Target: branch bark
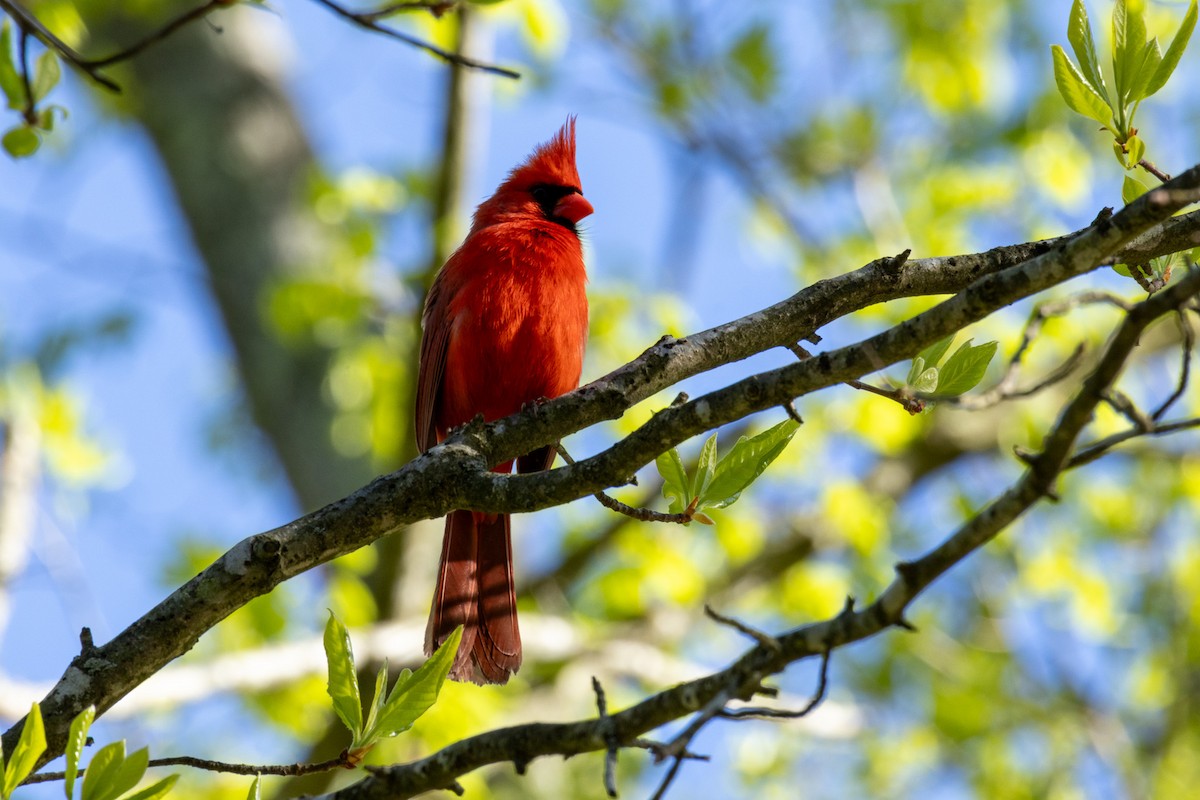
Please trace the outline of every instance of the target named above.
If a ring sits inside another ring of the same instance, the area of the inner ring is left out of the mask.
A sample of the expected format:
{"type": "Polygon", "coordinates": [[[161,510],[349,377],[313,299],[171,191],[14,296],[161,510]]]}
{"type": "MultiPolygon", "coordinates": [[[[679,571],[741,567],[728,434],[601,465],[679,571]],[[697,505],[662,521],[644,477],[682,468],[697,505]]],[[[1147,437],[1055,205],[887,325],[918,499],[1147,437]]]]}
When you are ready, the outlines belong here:
{"type": "Polygon", "coordinates": [[[834,648],[872,636],[892,626],[908,627],[903,613],[922,591],[969,554],[980,548],[1042,498],[1051,494],[1056,477],[1069,467],[1069,456],[1080,433],[1120,373],[1146,326],[1200,294],[1200,271],[1193,271],[1177,284],[1135,307],[1125,318],[1100,361],[1045,438],[1042,453],[1036,457],[1021,479],[934,549],[914,561],[896,565],[896,578],[874,603],[855,613],[851,605],[835,618],[809,625],[757,644],[725,670],[669,689],[617,714],[566,724],[531,724],[499,729],[460,741],[428,757],[408,764],[373,770],[371,776],[343,790],[324,796],[329,800],[397,800],[453,785],[460,776],[487,764],[511,761],[519,774],[537,756],[574,754],[606,750],[614,740],[623,748],[634,747],[639,736],[671,721],[695,714],[699,722],[715,700],[722,708],[729,699],[750,700],[763,678],[781,672],[791,663],[813,656],[826,656],[834,648]]]}
{"type": "MultiPolygon", "coordinates": [[[[569,395],[497,422],[470,424],[406,466],[303,518],[244,540],[103,647],[86,647],[41,703],[49,745],[41,763],[61,753],[70,719],[90,703],[102,714],[123,695],[193,645],[201,635],[238,607],[303,571],[364,546],[407,523],[438,516],[457,508],[506,513],[539,510],[621,484],[658,454],[696,434],[813,391],[849,380],[909,357],[932,342],[1011,303],[1077,276],[1121,254],[1121,248],[1164,221],[1186,204],[1200,200],[1200,166],[1196,166],[1107,219],[1067,238],[946,259],[911,260],[899,271],[889,257],[844,276],[815,284],[776,306],[682,340],[665,338],[632,363],[569,395]],[[662,412],[609,450],[571,466],[527,476],[500,476],[487,467],[624,412],[635,403],[691,375],[812,335],[820,325],[854,310],[894,297],[960,291],[934,308],[862,342],[744,380],[662,412]]],[[[897,621],[905,605],[937,574],[912,567],[869,610],[792,637],[796,658],[856,639],[897,621]]],[[[985,541],[1036,499],[1028,494],[1055,474],[1083,420],[1074,412],[1058,426],[1075,432],[1063,442],[1053,438],[1029,472],[1040,481],[1000,499],[968,525],[976,533],[955,535],[950,542],[985,541]]],[[[645,702],[637,718],[650,729],[696,706],[691,691],[645,702]]],[[[1162,226],[1190,242],[1200,238],[1200,217],[1193,213],[1162,226]]],[[[1195,274],[1138,307],[1156,309],[1196,286],[1195,274]]],[[[732,670],[783,668],[772,653],[734,666],[732,670]]],[[[591,741],[583,728],[561,738],[561,753],[591,741]]],[[[3,734],[4,747],[13,747],[22,722],[3,734]]],[[[722,679],[709,678],[695,686],[719,692],[722,679]]],[[[969,551],[940,553],[946,568],[969,551]]],[[[1156,231],[1150,238],[1161,242],[1171,237],[1156,231]]]]}

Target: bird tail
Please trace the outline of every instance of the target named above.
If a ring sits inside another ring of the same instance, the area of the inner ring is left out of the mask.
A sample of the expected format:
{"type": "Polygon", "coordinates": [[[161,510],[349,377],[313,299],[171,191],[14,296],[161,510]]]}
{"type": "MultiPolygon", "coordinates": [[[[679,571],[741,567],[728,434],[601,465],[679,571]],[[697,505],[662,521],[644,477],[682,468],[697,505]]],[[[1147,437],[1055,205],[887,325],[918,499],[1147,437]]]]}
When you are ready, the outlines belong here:
{"type": "Polygon", "coordinates": [[[485,684],[504,684],[521,664],[522,654],[516,607],[509,515],[455,510],[447,516],[438,578],[426,633],[425,650],[427,656],[459,626],[463,625],[463,634],[457,657],[448,675],[451,679],[485,684]]]}

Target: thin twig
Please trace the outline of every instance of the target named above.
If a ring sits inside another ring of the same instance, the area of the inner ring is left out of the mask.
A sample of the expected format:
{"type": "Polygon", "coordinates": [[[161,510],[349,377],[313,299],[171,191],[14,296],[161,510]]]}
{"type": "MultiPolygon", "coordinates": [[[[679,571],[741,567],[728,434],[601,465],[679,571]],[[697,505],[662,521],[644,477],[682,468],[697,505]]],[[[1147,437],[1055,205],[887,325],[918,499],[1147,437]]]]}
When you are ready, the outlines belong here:
{"type": "Polygon", "coordinates": [[[63,59],[97,83],[115,92],[121,92],[121,87],[116,82],[100,73],[100,69],[133,57],[152,45],[163,40],[190,22],[203,17],[217,8],[231,5],[230,0],[211,0],[172,19],[163,26],[132,45],[105,57],[92,59],[86,58],[54,34],[35,16],[21,5],[10,0],[0,0],[0,9],[6,12],[16,23],[23,33],[35,36],[48,48],[58,53],[63,59]]]}
{"type": "Polygon", "coordinates": [[[374,21],[385,18],[394,14],[412,11],[427,10],[437,19],[459,6],[458,0],[401,0],[403,1],[389,4],[374,11],[360,13],[362,17],[374,21]]]}
{"type": "Polygon", "coordinates": [[[457,64],[467,67],[518,80],[521,74],[511,69],[479,61],[463,55],[449,51],[404,32],[379,23],[371,12],[363,13],[352,11],[331,0],[314,0],[320,5],[361,27],[380,33],[426,51],[449,63],[457,64]]]}
{"type": "Polygon", "coordinates": [[[1164,183],[1171,180],[1171,176],[1161,171],[1151,162],[1144,158],[1138,161],[1138,165],[1164,183]]]}
{"type": "Polygon", "coordinates": [[[1181,308],[1176,315],[1176,320],[1182,337],[1180,377],[1175,390],[1151,415],[1151,420],[1156,423],[1161,419],[1170,408],[1185,393],[1190,377],[1190,366],[1195,340],[1195,334],[1190,321],[1185,312],[1181,308]]]}
{"type": "MultiPolygon", "coordinates": [[[[645,508],[635,508],[615,499],[603,492],[598,492],[593,495],[602,505],[616,512],[640,521],[651,522],[661,522],[687,525],[696,519],[696,510],[694,505],[681,513],[670,513],[660,512],[645,508]]],[[[560,442],[556,448],[558,453],[569,466],[576,463],[560,442]]]]}
{"type": "Polygon", "coordinates": [[[157,30],[124,49],[103,58],[91,59],[82,59],[76,64],[86,70],[93,70],[109,66],[134,57],[153,45],[164,40],[188,24],[205,16],[220,7],[227,7],[234,4],[231,0],[209,0],[202,5],[184,12],[170,20],[157,30]]]}
{"type": "MultiPolygon", "coordinates": [[[[210,0],[173,18],[132,45],[100,58],[86,58],[52,32],[30,11],[14,0],[0,0],[0,9],[10,16],[24,35],[31,35],[56,52],[68,63],[97,83],[114,92],[121,92],[120,85],[101,73],[101,69],[128,60],[167,38],[182,28],[219,8],[233,6],[236,0],[210,0]]],[[[354,12],[330,0],[316,1],[348,20],[360,26],[386,35],[431,53],[448,62],[516,79],[521,76],[513,70],[481,62],[446,50],[411,35],[379,23],[379,19],[404,11],[425,9],[438,17],[457,6],[457,0],[411,0],[393,3],[373,11],[354,12]]],[[[28,70],[23,73],[28,85],[28,70]]]]}
{"type": "Polygon", "coordinates": [[[826,694],[828,683],[828,669],[832,653],[832,647],[826,647],[822,655],[819,670],[817,689],[808,703],[802,708],[797,710],[785,709],[774,709],[763,707],[749,707],[722,711],[719,715],[723,718],[738,720],[747,719],[793,719],[805,717],[814,710],[822,701],[826,694]]]}
{"type": "Polygon", "coordinates": [[[778,639],[735,618],[723,615],[713,609],[709,604],[704,604],[704,614],[718,623],[732,628],[754,640],[762,646],[775,651],[779,651],[780,645],[778,639]]]}
{"type": "MultiPolygon", "coordinates": [[[[205,770],[240,775],[267,775],[292,777],[330,771],[337,769],[351,769],[355,766],[349,760],[346,751],[336,758],[317,763],[301,763],[282,765],[253,765],[216,761],[188,756],[182,756],[151,759],[148,763],[148,767],[184,766],[205,770]]],[[[56,781],[65,779],[65,772],[45,772],[32,775],[25,780],[23,785],[56,781]]],[[[83,775],[86,769],[82,767],[78,769],[78,775],[83,775]]]]}
{"type": "MultiPolygon", "coordinates": [[[[847,385],[858,390],[869,392],[894,401],[899,404],[912,415],[920,414],[925,408],[926,404],[924,400],[911,394],[902,388],[890,389],[885,389],[854,379],[843,382],[847,385]]],[[[792,343],[787,346],[801,361],[812,357],[812,353],[798,343],[792,343]]],[[[907,252],[895,257],[902,265],[907,257],[907,252]]]]}
{"type": "Polygon", "coordinates": [[[1091,463],[1114,447],[1130,440],[1143,437],[1165,435],[1189,429],[1200,427],[1200,416],[1175,422],[1155,424],[1151,429],[1143,430],[1135,427],[1112,435],[1086,446],[1079,450],[1068,462],[1066,469],[1071,469],[1091,463]]]}
{"type": "Polygon", "coordinates": [[[21,66],[21,76],[26,102],[22,114],[27,123],[31,125],[36,124],[35,100],[30,80],[27,53],[27,41],[30,34],[27,29],[21,28],[19,42],[19,58],[21,66]]]}

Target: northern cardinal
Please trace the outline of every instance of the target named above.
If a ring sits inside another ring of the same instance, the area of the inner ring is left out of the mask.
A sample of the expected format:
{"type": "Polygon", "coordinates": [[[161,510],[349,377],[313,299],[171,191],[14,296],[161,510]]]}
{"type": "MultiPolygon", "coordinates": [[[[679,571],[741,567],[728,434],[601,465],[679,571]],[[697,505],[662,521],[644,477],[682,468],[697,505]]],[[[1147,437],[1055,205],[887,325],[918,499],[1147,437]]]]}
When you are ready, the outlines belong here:
{"type": "MultiPolygon", "coordinates": [[[[571,117],[550,141],[537,147],[476,210],[468,236],[437,274],[425,302],[416,399],[416,441],[422,453],[443,439],[450,430],[480,415],[489,421],[517,413],[524,405],[564,394],[578,387],[587,332],[586,272],[576,225],[594,210],[581,192],[575,161],[575,121],[571,117]]],[[[454,510],[447,516],[437,583],[426,633],[425,651],[428,655],[460,624],[464,634],[449,677],[479,683],[505,683],[521,664],[522,652],[516,611],[509,515],[454,510]]],[[[549,445],[516,459],[518,473],[548,469],[555,456],[549,445]]],[[[511,472],[512,461],[493,466],[496,472],[511,472]]]]}

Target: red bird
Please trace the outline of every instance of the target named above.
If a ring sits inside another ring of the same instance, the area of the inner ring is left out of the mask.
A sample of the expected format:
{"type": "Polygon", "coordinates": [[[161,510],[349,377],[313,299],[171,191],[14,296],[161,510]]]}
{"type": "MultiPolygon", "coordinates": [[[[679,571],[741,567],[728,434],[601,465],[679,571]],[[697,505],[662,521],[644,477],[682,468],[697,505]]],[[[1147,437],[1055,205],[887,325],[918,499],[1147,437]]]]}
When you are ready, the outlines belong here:
{"type": "MultiPolygon", "coordinates": [[[[468,236],[439,272],[426,298],[416,397],[416,442],[423,453],[455,428],[480,414],[489,421],[516,413],[526,404],[567,393],[578,386],[587,332],[586,272],[576,225],[594,210],[581,192],[575,161],[575,121],[571,117],[550,141],[538,147],[476,210],[468,236]]],[[[479,683],[505,683],[521,664],[522,652],[516,612],[509,516],[457,510],[447,516],[440,565],[424,646],[428,655],[459,625],[464,626],[462,641],[449,677],[479,683]]],[[[517,458],[518,473],[549,469],[555,450],[549,446],[517,458]]],[[[496,472],[511,472],[512,461],[492,467],[496,472]]]]}

